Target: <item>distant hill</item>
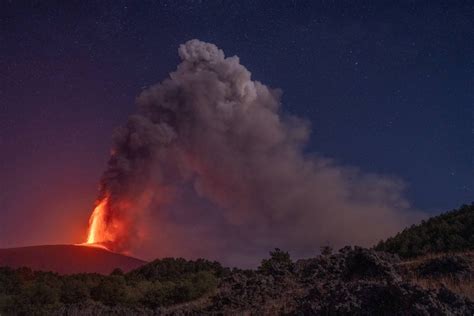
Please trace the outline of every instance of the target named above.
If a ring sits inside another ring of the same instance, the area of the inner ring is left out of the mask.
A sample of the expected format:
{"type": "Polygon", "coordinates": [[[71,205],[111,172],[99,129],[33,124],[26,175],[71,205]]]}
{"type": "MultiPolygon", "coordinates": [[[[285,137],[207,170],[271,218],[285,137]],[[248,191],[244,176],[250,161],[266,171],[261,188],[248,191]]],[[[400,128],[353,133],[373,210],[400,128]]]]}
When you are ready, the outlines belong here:
{"type": "Polygon", "coordinates": [[[6,266],[14,268],[21,267],[28,267],[34,270],[51,271],[62,274],[85,273],[94,273],[109,274],[117,267],[126,272],[141,266],[147,262],[135,258],[111,252],[100,248],[75,245],[44,245],[38,246],[0,249],[0,266],[6,266]]]}
{"type": "Polygon", "coordinates": [[[464,205],[457,209],[442,214],[421,222],[421,224],[412,226],[403,230],[395,236],[380,242],[375,246],[376,250],[397,254],[403,258],[410,258],[430,253],[453,252],[474,250],[474,202],[470,205],[464,205]]]}

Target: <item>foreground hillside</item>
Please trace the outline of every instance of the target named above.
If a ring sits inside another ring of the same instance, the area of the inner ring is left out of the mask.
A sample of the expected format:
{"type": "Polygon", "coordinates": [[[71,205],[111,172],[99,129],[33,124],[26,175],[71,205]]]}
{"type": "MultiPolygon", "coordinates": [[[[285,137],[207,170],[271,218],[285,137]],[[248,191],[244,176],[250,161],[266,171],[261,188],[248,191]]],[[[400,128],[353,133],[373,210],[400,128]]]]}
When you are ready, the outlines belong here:
{"type": "MultiPolygon", "coordinates": [[[[134,261],[135,269],[125,273],[132,268],[118,265],[125,256],[118,257],[102,266],[110,271],[111,267],[122,267],[107,275],[92,273],[87,274],[61,275],[50,272],[35,272],[28,268],[0,267],[0,314],[13,315],[238,315],[418,315],[474,315],[474,275],[473,204],[438,216],[411,227],[371,249],[346,247],[334,253],[326,246],[318,257],[292,261],[288,253],[276,249],[256,270],[244,270],[223,268],[218,262],[212,262],[202,259],[191,261],[169,258],[157,260],[143,265],[142,261],[134,261]]],[[[47,262],[61,262],[54,272],[70,263],[72,267],[85,269],[83,258],[58,251],[53,258],[44,257],[44,252],[38,257],[47,262]]],[[[100,249],[77,247],[73,251],[105,251],[100,249]]],[[[21,258],[25,264],[25,257],[15,255],[8,258],[21,258]]],[[[39,269],[51,268],[51,266],[34,266],[39,269]]]]}
{"type": "Polygon", "coordinates": [[[396,254],[403,258],[412,258],[418,256],[436,253],[440,253],[466,251],[470,251],[474,250],[474,202],[470,205],[463,205],[459,209],[450,211],[424,221],[418,225],[414,225],[404,230],[393,237],[379,243],[375,248],[376,250],[388,252],[396,254]]]}
{"type": "Polygon", "coordinates": [[[83,273],[98,273],[109,274],[115,268],[119,268],[127,272],[145,264],[146,262],[135,258],[111,252],[101,248],[84,246],[68,245],[44,245],[42,246],[37,246],[13,248],[0,249],[0,266],[6,266],[15,268],[22,267],[28,267],[33,270],[52,271],[62,274],[83,273]]]}
{"type": "Polygon", "coordinates": [[[117,270],[109,276],[94,274],[85,274],[65,276],[22,269],[14,270],[7,268],[0,269],[0,313],[29,315],[34,314],[57,315],[131,315],[183,315],[221,314],[228,315],[244,314],[333,315],[474,315],[474,303],[467,295],[472,294],[473,256],[449,255],[408,262],[401,261],[397,256],[362,248],[345,247],[333,255],[328,252],[315,258],[292,261],[288,253],[276,250],[255,270],[230,270],[222,267],[217,263],[204,260],[188,261],[181,259],[168,259],[158,260],[125,274],[117,270]],[[464,284],[465,288],[455,288],[454,284],[464,284]],[[447,288],[441,281],[451,280],[447,288]],[[471,293],[464,291],[471,286],[471,293]]]}

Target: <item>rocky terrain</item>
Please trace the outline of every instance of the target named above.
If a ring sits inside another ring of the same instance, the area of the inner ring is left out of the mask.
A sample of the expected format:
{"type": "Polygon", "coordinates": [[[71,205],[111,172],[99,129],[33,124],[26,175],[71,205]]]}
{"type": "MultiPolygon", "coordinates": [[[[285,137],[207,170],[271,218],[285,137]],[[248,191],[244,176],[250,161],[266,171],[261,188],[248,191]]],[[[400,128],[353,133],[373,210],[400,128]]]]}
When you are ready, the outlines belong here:
{"type": "Polygon", "coordinates": [[[293,315],[474,315],[474,302],[466,296],[454,291],[441,283],[434,287],[427,287],[421,281],[425,279],[434,280],[438,278],[448,279],[470,285],[472,290],[473,266],[472,256],[448,255],[412,262],[402,262],[398,256],[363,248],[346,247],[334,254],[325,254],[315,258],[292,261],[287,253],[277,250],[271,253],[271,258],[263,261],[261,266],[256,270],[229,270],[220,277],[218,287],[211,293],[197,300],[187,303],[153,309],[119,306],[105,306],[101,304],[71,305],[57,311],[57,315],[82,315],[86,314],[123,315],[135,314],[146,315],[293,315]]]}
{"type": "MultiPolygon", "coordinates": [[[[290,264],[276,260],[272,262],[269,269],[249,272],[235,272],[221,281],[218,293],[203,311],[230,314],[247,313],[251,314],[330,315],[336,314],[359,315],[472,315],[474,311],[474,303],[466,297],[456,294],[446,287],[440,287],[436,289],[426,289],[412,281],[414,276],[407,275],[398,257],[362,248],[353,248],[346,247],[336,254],[321,256],[313,259],[299,260],[294,264],[290,264]]],[[[446,264],[427,263],[420,267],[420,273],[433,273],[448,276],[452,271],[446,269],[446,264]]],[[[456,273],[472,280],[473,273],[472,262],[456,265],[456,273]]]]}

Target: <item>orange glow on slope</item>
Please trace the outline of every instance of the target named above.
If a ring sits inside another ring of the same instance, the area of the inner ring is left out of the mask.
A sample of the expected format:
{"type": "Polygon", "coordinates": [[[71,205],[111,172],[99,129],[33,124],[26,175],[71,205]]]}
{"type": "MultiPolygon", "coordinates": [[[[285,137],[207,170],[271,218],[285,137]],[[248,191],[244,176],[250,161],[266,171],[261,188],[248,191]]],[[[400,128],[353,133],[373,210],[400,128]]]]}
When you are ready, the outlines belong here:
{"type": "Polygon", "coordinates": [[[105,246],[101,244],[92,244],[85,242],[87,243],[73,244],[76,246],[81,246],[92,247],[99,248],[103,249],[111,251],[109,250],[111,249],[109,249],[105,246]]]}

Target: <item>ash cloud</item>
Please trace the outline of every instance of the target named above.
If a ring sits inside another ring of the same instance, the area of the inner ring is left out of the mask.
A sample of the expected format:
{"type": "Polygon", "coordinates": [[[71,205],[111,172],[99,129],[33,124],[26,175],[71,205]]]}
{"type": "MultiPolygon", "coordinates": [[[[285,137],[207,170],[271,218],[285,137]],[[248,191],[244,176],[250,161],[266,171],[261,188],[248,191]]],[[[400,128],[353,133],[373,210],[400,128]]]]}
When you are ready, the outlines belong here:
{"type": "Polygon", "coordinates": [[[102,195],[110,195],[109,221],[116,219],[127,227],[112,246],[118,251],[131,250],[136,254],[151,257],[161,256],[208,257],[232,264],[253,265],[273,247],[279,247],[290,251],[298,257],[315,254],[321,245],[342,246],[346,244],[369,245],[396,232],[415,219],[413,213],[403,195],[403,182],[375,174],[364,173],[354,168],[339,166],[330,159],[302,152],[310,134],[310,123],[296,116],[284,115],[281,110],[280,92],[252,79],[251,74],[240,62],[238,57],[225,57],[224,52],[212,44],[192,39],[178,48],[182,61],[168,79],[145,90],[137,99],[139,110],[115,135],[112,155],[101,182],[102,195]]]}

